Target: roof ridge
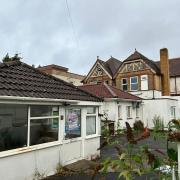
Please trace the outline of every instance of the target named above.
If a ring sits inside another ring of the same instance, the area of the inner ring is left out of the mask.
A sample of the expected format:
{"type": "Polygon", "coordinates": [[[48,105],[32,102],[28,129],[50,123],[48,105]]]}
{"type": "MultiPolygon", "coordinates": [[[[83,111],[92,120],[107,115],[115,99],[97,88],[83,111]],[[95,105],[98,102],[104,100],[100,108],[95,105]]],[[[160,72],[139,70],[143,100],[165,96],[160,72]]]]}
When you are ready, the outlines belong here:
{"type": "Polygon", "coordinates": [[[110,88],[108,84],[104,83],[102,84],[106,87],[113,97],[117,97],[117,94],[110,88]]]}
{"type": "Polygon", "coordinates": [[[122,90],[114,86],[109,85],[110,87],[120,91],[124,93],[128,94],[132,96],[137,97],[140,99],[144,99],[142,98],[141,98],[138,96],[132,94],[128,92],[122,90]]]}

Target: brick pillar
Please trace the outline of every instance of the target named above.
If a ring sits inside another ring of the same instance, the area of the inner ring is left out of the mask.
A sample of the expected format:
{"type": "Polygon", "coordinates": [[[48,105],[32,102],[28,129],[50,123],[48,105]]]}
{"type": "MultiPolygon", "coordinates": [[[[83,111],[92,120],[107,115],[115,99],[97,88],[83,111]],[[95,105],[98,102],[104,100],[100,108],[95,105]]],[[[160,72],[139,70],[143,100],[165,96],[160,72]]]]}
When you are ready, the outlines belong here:
{"type": "Polygon", "coordinates": [[[164,48],[160,50],[160,66],[162,77],[162,95],[165,96],[170,96],[170,82],[169,67],[168,49],[166,48],[164,48]]]}

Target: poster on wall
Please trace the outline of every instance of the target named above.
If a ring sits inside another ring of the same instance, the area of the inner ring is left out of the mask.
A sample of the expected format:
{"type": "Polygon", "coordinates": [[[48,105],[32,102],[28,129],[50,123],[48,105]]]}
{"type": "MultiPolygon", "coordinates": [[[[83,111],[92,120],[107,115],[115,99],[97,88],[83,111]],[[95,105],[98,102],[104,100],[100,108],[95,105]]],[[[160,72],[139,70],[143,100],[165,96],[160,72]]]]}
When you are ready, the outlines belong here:
{"type": "Polygon", "coordinates": [[[66,134],[80,134],[80,109],[69,109],[68,111],[67,109],[66,124],[66,129],[65,127],[66,134]]]}

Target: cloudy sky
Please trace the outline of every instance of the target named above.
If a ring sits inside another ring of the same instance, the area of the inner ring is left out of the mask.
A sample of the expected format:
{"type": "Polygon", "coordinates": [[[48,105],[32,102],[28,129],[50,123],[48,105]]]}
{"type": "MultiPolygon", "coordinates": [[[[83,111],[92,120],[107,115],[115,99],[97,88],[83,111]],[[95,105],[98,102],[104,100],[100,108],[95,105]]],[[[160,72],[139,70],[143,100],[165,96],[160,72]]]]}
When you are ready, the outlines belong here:
{"type": "Polygon", "coordinates": [[[180,50],[179,46],[180,38],[180,0],[150,0],[152,1],[139,0],[68,0],[69,12],[67,7],[66,0],[0,0],[0,58],[4,57],[7,52],[11,55],[15,53],[19,53],[25,63],[39,65],[58,64],[69,68],[71,72],[85,74],[91,67],[95,61],[97,56],[104,60],[108,59],[111,55],[116,58],[122,60],[126,58],[133,52],[135,48],[150,59],[159,60],[159,49],[163,47],[169,48],[169,57],[180,57],[180,50]]]}

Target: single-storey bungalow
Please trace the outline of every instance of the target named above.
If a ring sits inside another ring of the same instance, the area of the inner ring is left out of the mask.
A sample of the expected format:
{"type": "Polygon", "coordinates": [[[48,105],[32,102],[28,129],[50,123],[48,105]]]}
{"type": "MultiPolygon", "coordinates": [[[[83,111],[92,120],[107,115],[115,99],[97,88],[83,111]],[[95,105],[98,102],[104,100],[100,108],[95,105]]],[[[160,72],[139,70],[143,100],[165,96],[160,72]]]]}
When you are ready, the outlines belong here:
{"type": "Polygon", "coordinates": [[[82,89],[92,94],[104,99],[103,105],[101,107],[101,113],[106,113],[110,121],[114,121],[115,123],[115,129],[120,128],[124,128],[125,126],[125,121],[129,122],[130,125],[133,125],[135,121],[141,120],[142,122],[143,118],[143,111],[142,100],[141,98],[124,91],[121,90],[113,86],[109,85],[105,83],[102,83],[98,84],[86,84],[82,86],[78,86],[82,89]]]}
{"type": "Polygon", "coordinates": [[[87,157],[89,159],[99,155],[99,151],[96,151],[100,144],[100,123],[98,115],[100,106],[102,103],[102,99],[86,92],[73,85],[56,78],[50,75],[45,74],[34,68],[21,62],[0,63],[0,179],[7,180],[23,180],[34,179],[38,176],[41,176],[54,174],[58,165],[65,165],[87,157]]]}

